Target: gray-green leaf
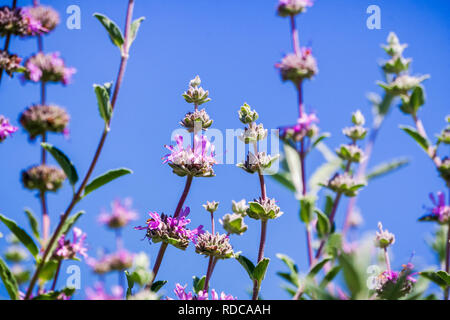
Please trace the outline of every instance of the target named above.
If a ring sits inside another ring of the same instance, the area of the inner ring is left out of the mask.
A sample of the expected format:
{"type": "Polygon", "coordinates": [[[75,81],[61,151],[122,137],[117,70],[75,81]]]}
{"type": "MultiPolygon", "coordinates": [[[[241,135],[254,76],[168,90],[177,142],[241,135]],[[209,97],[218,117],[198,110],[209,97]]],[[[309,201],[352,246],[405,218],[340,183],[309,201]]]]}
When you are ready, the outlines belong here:
{"type": "Polygon", "coordinates": [[[15,221],[11,220],[0,214],[0,219],[9,229],[18,239],[29,251],[35,258],[38,255],[39,251],[38,247],[36,245],[33,240],[23,229],[19,227],[15,221]]]}
{"type": "Polygon", "coordinates": [[[0,276],[9,295],[12,300],[18,300],[20,299],[19,294],[19,289],[18,284],[14,276],[4,261],[0,258],[0,276]]]}
{"type": "Polygon", "coordinates": [[[78,174],[73,164],[70,160],[62,151],[50,144],[46,143],[41,143],[41,146],[51,154],[58,163],[66,175],[70,182],[73,187],[79,179],[78,174]]]}
{"type": "Polygon", "coordinates": [[[102,14],[98,13],[93,14],[100,22],[104,27],[108,33],[111,40],[117,47],[122,48],[122,47],[124,43],[124,38],[120,29],[115,22],[110,19],[106,16],[102,14]]]}
{"type": "Polygon", "coordinates": [[[120,168],[118,169],[110,170],[102,175],[97,177],[88,184],[85,189],[83,197],[87,196],[87,195],[93,191],[114,180],[122,176],[133,173],[130,169],[124,168],[120,168]]]}

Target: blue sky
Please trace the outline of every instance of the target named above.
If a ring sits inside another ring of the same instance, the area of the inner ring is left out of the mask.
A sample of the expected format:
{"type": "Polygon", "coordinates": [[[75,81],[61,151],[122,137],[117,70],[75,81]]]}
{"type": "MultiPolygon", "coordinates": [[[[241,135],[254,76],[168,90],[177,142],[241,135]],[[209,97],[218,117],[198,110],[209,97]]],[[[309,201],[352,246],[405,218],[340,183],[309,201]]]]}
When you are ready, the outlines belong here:
{"type": "MultiPolygon", "coordinates": [[[[275,16],[276,0],[225,1],[194,0],[152,1],[136,0],[135,17],[146,16],[137,40],[133,46],[125,80],[118,100],[111,131],[94,175],[122,166],[133,169],[134,174],[112,183],[84,200],[76,207],[87,212],[78,225],[88,233],[91,255],[95,255],[97,247],[114,248],[113,233],[103,229],[97,224],[97,215],[116,198],[132,197],[143,223],[149,210],[169,213],[174,210],[185,180],[171,173],[171,169],[161,161],[173,130],[178,128],[178,122],[191,107],[180,97],[190,79],[199,73],[213,100],[206,106],[216,129],[240,128],[236,111],[245,100],[259,112],[261,120],[268,129],[292,123],[297,117],[296,92],[291,85],[282,83],[274,67],[284,54],[292,51],[288,20],[275,16]]],[[[340,129],[349,124],[350,113],[359,108],[370,118],[371,110],[366,98],[368,91],[381,92],[375,83],[382,78],[378,62],[386,57],[380,47],[390,31],[395,31],[402,42],[410,44],[404,55],[413,58],[412,73],[432,75],[426,82],[427,101],[420,113],[430,136],[444,128],[444,116],[449,113],[448,92],[450,38],[449,2],[444,0],[428,1],[424,0],[370,1],[317,0],[313,8],[298,19],[301,44],[311,46],[320,70],[318,76],[304,86],[306,108],[317,112],[322,130],[333,134],[326,144],[334,148],[345,141],[340,129]],[[366,8],[373,4],[381,6],[382,30],[368,30],[366,8]]],[[[70,139],[52,135],[49,140],[69,154],[80,174],[84,175],[94,153],[102,128],[92,84],[115,80],[120,54],[111,44],[100,24],[91,15],[101,11],[123,26],[127,1],[62,0],[41,2],[54,6],[66,21],[66,8],[74,3],[80,6],[82,17],[81,30],[69,30],[62,24],[44,40],[45,51],[60,51],[67,64],[78,68],[73,83],[67,87],[49,86],[48,101],[65,106],[71,115],[70,139]]],[[[444,188],[430,160],[398,127],[411,121],[394,107],[381,132],[370,165],[405,155],[411,159],[411,164],[397,173],[374,182],[361,193],[359,204],[365,220],[360,233],[375,229],[378,221],[395,234],[397,241],[394,246],[393,265],[399,267],[415,252],[415,262],[419,267],[436,263],[423,240],[433,229],[431,224],[421,224],[416,221],[428,203],[428,194],[444,188]]],[[[298,218],[298,205],[292,194],[270,179],[267,184],[269,196],[276,198],[285,215],[269,223],[266,256],[272,259],[262,291],[264,298],[280,299],[288,297],[280,287],[281,279],[274,274],[284,268],[274,255],[279,252],[289,254],[305,271],[306,263],[304,229],[298,218]]],[[[39,213],[39,203],[32,193],[22,187],[19,179],[21,170],[39,162],[39,144],[27,141],[26,133],[21,130],[1,146],[0,212],[25,225],[24,206],[39,213]]],[[[246,174],[232,165],[218,165],[216,169],[217,178],[195,179],[186,204],[190,206],[193,224],[209,225],[207,215],[201,206],[206,200],[221,201],[218,217],[230,211],[232,200],[251,199],[259,194],[257,177],[246,174]]],[[[208,260],[194,254],[192,246],[184,253],[172,247],[168,251],[158,278],[169,280],[165,290],[170,293],[176,282],[191,284],[191,276],[205,274],[208,260]]],[[[18,115],[29,105],[39,101],[38,86],[31,84],[21,85],[17,78],[3,80],[0,89],[0,112],[17,124],[18,115]]],[[[247,298],[246,291],[251,285],[244,270],[235,260],[219,262],[212,279],[212,286],[241,298],[247,298]]],[[[259,223],[248,220],[249,230],[244,236],[231,238],[235,249],[255,260],[259,238],[259,223]]],[[[132,251],[144,251],[155,257],[159,246],[142,241],[143,234],[130,227],[123,232],[127,248],[132,251]]],[[[56,220],[70,200],[70,189],[67,185],[60,193],[48,197],[52,221],[56,220]]],[[[36,51],[36,41],[13,39],[10,49],[26,56],[36,51]]],[[[82,291],[96,279],[82,262],[82,291]]],[[[308,159],[307,168],[309,173],[322,162],[321,156],[316,154],[308,159]]],[[[341,225],[346,201],[338,212],[337,225],[341,225]]],[[[118,276],[112,275],[108,283],[114,284],[118,276]]],[[[0,250],[5,248],[4,239],[0,239],[0,250]]],[[[0,298],[7,295],[0,287],[0,298]]],[[[19,1],[20,6],[32,1],[19,1]]],[[[10,2],[1,0],[0,6],[10,2]]]]}

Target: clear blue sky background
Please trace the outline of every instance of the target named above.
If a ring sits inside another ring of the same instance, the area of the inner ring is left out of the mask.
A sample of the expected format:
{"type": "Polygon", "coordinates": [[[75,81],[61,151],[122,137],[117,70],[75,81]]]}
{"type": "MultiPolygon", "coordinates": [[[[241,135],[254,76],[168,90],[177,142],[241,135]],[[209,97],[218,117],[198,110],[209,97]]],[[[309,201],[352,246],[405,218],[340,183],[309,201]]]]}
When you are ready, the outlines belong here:
{"type": "MultiPolygon", "coordinates": [[[[98,226],[97,215],[116,198],[132,197],[141,217],[139,224],[146,220],[148,211],[172,213],[184,185],[184,179],[174,175],[161,161],[172,130],[178,128],[178,122],[191,107],[180,97],[191,77],[200,75],[213,100],[207,106],[215,127],[222,130],[241,127],[235,112],[245,100],[259,111],[261,120],[268,129],[293,123],[297,115],[296,93],[292,86],[281,82],[274,65],[291,47],[288,20],[275,16],[275,0],[221,1],[194,0],[154,1],[136,0],[135,17],[147,16],[133,47],[124,83],[120,93],[111,131],[94,175],[122,166],[132,168],[135,173],[111,184],[85,199],[76,207],[87,212],[78,225],[88,233],[91,255],[95,256],[97,247],[114,248],[113,233],[98,226]]],[[[404,55],[413,58],[413,73],[430,73],[432,78],[426,82],[427,102],[420,114],[431,136],[441,130],[448,112],[450,31],[449,2],[445,0],[350,1],[336,0],[319,0],[299,21],[301,44],[312,46],[320,68],[319,76],[305,85],[305,102],[308,109],[317,111],[322,129],[333,134],[327,145],[334,148],[345,140],[340,130],[349,124],[350,113],[359,107],[369,118],[372,111],[365,97],[369,91],[382,92],[375,83],[381,76],[378,62],[386,57],[380,47],[390,31],[395,31],[403,42],[410,43],[404,55]],[[381,6],[382,30],[366,29],[366,9],[371,3],[381,6]]],[[[70,140],[51,135],[49,141],[66,151],[78,168],[80,175],[84,175],[94,153],[103,125],[98,113],[92,84],[115,80],[120,54],[111,44],[101,26],[91,14],[102,11],[123,26],[127,1],[60,0],[42,2],[56,7],[65,22],[67,6],[77,3],[82,9],[82,30],[68,30],[63,22],[45,41],[45,51],[60,51],[68,64],[79,69],[69,87],[49,86],[48,100],[66,107],[72,115],[70,140]]],[[[365,220],[361,232],[375,229],[379,220],[397,236],[392,264],[397,268],[415,252],[415,263],[420,267],[436,263],[423,240],[433,229],[431,224],[419,224],[416,219],[423,213],[423,205],[429,205],[428,193],[444,188],[432,164],[423,152],[398,128],[399,124],[410,124],[410,120],[394,107],[379,137],[371,165],[396,157],[409,156],[412,162],[409,166],[394,174],[374,182],[362,192],[359,203],[365,220]]],[[[285,267],[274,257],[277,252],[288,253],[305,271],[306,263],[304,229],[298,218],[298,205],[292,194],[270,179],[267,193],[277,199],[285,215],[269,223],[266,256],[272,259],[262,291],[264,298],[287,298],[275,273],[285,267]]],[[[21,130],[1,146],[0,171],[0,212],[26,225],[23,207],[29,207],[39,214],[39,203],[32,193],[22,187],[19,179],[21,170],[39,162],[39,144],[28,142],[26,134],[21,130]]],[[[210,179],[196,179],[186,203],[191,208],[193,224],[209,225],[207,215],[201,206],[206,200],[221,201],[219,217],[230,211],[231,200],[251,199],[259,194],[257,177],[246,174],[232,165],[216,166],[217,177],[210,179]]],[[[207,260],[195,254],[192,246],[185,252],[169,247],[158,278],[170,280],[164,291],[171,293],[176,282],[191,284],[191,276],[205,274],[207,260]]],[[[0,88],[0,112],[17,124],[18,115],[26,106],[39,101],[38,85],[20,85],[18,78],[4,80],[0,88]]],[[[235,260],[219,263],[212,280],[212,286],[241,298],[248,298],[246,291],[251,285],[244,270],[235,260]]],[[[259,238],[259,222],[248,221],[249,229],[245,236],[231,238],[235,249],[255,260],[259,238]]],[[[143,234],[129,227],[124,233],[126,247],[134,252],[145,251],[155,258],[159,246],[142,241],[143,234]]],[[[70,189],[67,185],[59,194],[48,196],[52,221],[56,220],[70,200],[70,189]]],[[[13,39],[11,49],[27,56],[36,51],[36,41],[13,39]]],[[[82,270],[82,290],[76,297],[83,297],[85,288],[96,279],[84,263],[79,263],[82,270]]],[[[322,158],[316,154],[308,159],[308,172],[321,164],[322,158]]],[[[338,227],[341,223],[346,201],[338,212],[338,227]]],[[[117,283],[117,275],[111,275],[109,284],[117,283]]],[[[0,250],[6,247],[4,239],[0,239],[0,250]]],[[[0,297],[7,297],[1,286],[0,297]]],[[[67,277],[63,271],[60,283],[67,277]]],[[[32,1],[19,1],[20,6],[32,1]]],[[[1,5],[11,2],[0,0],[1,5]]]]}

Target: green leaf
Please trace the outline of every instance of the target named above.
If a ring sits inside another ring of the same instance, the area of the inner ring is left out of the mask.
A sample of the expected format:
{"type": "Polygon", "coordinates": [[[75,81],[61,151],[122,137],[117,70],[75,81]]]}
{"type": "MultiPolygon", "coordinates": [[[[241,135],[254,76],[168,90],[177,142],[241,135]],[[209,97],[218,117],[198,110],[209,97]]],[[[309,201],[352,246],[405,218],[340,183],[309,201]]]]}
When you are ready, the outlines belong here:
{"type": "Polygon", "coordinates": [[[342,235],[338,233],[333,233],[329,235],[329,236],[326,243],[326,250],[327,254],[328,254],[335,257],[337,254],[342,248],[343,241],[342,239],[342,235]]]}
{"type": "Polygon", "coordinates": [[[260,214],[265,214],[265,211],[263,207],[257,202],[248,202],[249,208],[250,211],[255,213],[259,215],[260,214]]]}
{"type": "Polygon", "coordinates": [[[63,294],[68,297],[72,296],[75,292],[75,289],[73,288],[66,288],[60,291],[54,291],[47,293],[38,295],[31,300],[58,300],[62,294],[63,294]]]}
{"type": "Polygon", "coordinates": [[[130,274],[126,269],[125,273],[127,281],[127,286],[126,297],[128,298],[132,296],[132,290],[134,286],[135,282],[133,278],[132,274],[130,274]]]}
{"type": "Polygon", "coordinates": [[[309,194],[317,194],[321,188],[320,183],[326,183],[341,166],[342,164],[342,160],[336,157],[332,160],[322,165],[315,170],[308,181],[309,190],[309,194]]]}
{"type": "Polygon", "coordinates": [[[329,258],[324,258],[323,260],[314,265],[308,274],[309,279],[310,278],[314,278],[321,270],[325,265],[327,263],[333,259],[329,258]]]}
{"type": "Polygon", "coordinates": [[[14,276],[4,261],[0,257],[0,278],[1,278],[6,289],[9,295],[12,300],[18,300],[20,299],[19,294],[19,289],[18,284],[14,276]]]}
{"type": "Polygon", "coordinates": [[[102,175],[97,177],[88,184],[85,189],[83,197],[87,196],[87,195],[93,191],[114,180],[122,176],[133,173],[130,169],[124,168],[120,168],[118,169],[110,170],[102,175]]]}
{"type": "Polygon", "coordinates": [[[49,259],[51,260],[47,261],[39,274],[39,280],[41,284],[46,284],[44,283],[51,280],[54,278],[59,262],[53,259],[49,259]]]}
{"type": "Polygon", "coordinates": [[[102,14],[96,13],[95,12],[94,17],[96,17],[104,27],[108,33],[110,38],[113,43],[113,44],[122,49],[122,47],[124,43],[124,38],[120,29],[115,22],[114,22],[104,15],[102,14]]]}
{"type": "Polygon", "coordinates": [[[318,219],[317,222],[316,226],[319,237],[323,237],[327,235],[331,232],[331,224],[327,215],[320,210],[321,209],[316,208],[314,211],[316,214],[318,219]]]}
{"type": "Polygon", "coordinates": [[[400,159],[395,159],[388,162],[383,163],[379,165],[374,168],[367,174],[366,179],[367,181],[384,176],[385,175],[394,172],[394,171],[403,167],[409,164],[410,160],[406,158],[402,158],[400,159]]]}
{"type": "Polygon", "coordinates": [[[70,160],[62,151],[50,144],[46,143],[41,143],[41,146],[51,154],[58,163],[66,175],[70,182],[72,186],[74,186],[78,180],[79,178],[76,170],[73,164],[70,160]]]}
{"type": "Polygon", "coordinates": [[[341,270],[341,266],[337,265],[339,266],[334,266],[325,276],[322,280],[319,286],[320,288],[324,288],[330,283],[331,283],[340,271],[341,270]]]}
{"type": "Polygon", "coordinates": [[[206,276],[201,277],[203,278],[199,278],[195,276],[193,278],[193,288],[195,293],[197,294],[204,289],[204,285],[206,280],[206,276]]]}
{"type": "Polygon", "coordinates": [[[143,20],[144,22],[145,18],[146,17],[141,17],[133,21],[130,27],[130,37],[128,47],[128,51],[132,44],[135,40],[137,36],[138,31],[143,20]]]}
{"type": "Polygon", "coordinates": [[[289,171],[292,183],[294,185],[296,192],[298,196],[302,193],[301,178],[302,174],[301,173],[301,165],[300,158],[298,152],[294,148],[289,145],[285,143],[284,146],[285,156],[289,171]]]}
{"type": "Polygon", "coordinates": [[[324,208],[323,212],[329,217],[331,215],[332,207],[333,209],[334,200],[333,196],[327,193],[325,201],[324,208]]]}
{"type": "MultiPolygon", "coordinates": [[[[63,234],[65,235],[68,233],[78,220],[84,213],[84,211],[81,211],[73,215],[67,219],[62,227],[59,232],[57,238],[58,240],[63,234]]],[[[51,252],[53,252],[57,244],[57,242],[55,242],[52,247],[51,252]]]]}
{"type": "Polygon", "coordinates": [[[157,281],[152,284],[151,289],[152,292],[156,293],[169,281],[164,280],[162,281],[157,281]]]}
{"type": "MultiPolygon", "coordinates": [[[[444,288],[448,285],[446,280],[445,279],[445,274],[444,276],[443,274],[444,278],[440,275],[437,273],[441,272],[445,272],[443,271],[437,271],[439,272],[431,271],[423,271],[419,273],[419,274],[425,278],[433,282],[442,288],[444,288]]],[[[448,278],[448,273],[447,276],[448,278]]]]}
{"type": "Polygon", "coordinates": [[[24,210],[29,222],[31,228],[34,235],[37,239],[40,239],[39,226],[39,224],[37,220],[31,210],[27,208],[24,210]]]}
{"type": "Polygon", "coordinates": [[[9,229],[18,239],[29,251],[35,258],[38,255],[39,251],[38,247],[36,245],[33,240],[23,229],[19,227],[15,221],[11,220],[0,214],[0,219],[9,229]]]}
{"type": "Polygon", "coordinates": [[[254,264],[247,258],[246,257],[239,254],[238,253],[235,257],[238,262],[242,265],[247,272],[251,280],[254,280],[254,276],[253,278],[255,268],[254,264]]]}
{"type": "Polygon", "coordinates": [[[446,282],[447,286],[450,286],[450,276],[447,272],[443,271],[437,271],[436,273],[440,278],[446,282]]]}
{"type": "Polygon", "coordinates": [[[107,88],[111,88],[108,83],[105,87],[105,85],[101,86],[103,85],[94,84],[94,91],[96,95],[99,112],[102,118],[105,122],[106,127],[108,128],[112,113],[112,105],[111,105],[109,89],[107,88]]]}
{"type": "Polygon", "coordinates": [[[353,297],[357,297],[364,288],[365,283],[362,281],[351,256],[346,254],[341,254],[339,257],[339,262],[342,268],[345,282],[353,297]]]}
{"type": "Polygon", "coordinates": [[[307,224],[309,224],[313,219],[313,215],[315,206],[316,198],[315,196],[304,196],[300,201],[300,217],[301,221],[307,224]]]}
{"type": "Polygon", "coordinates": [[[330,137],[331,136],[330,133],[325,132],[315,139],[311,146],[311,150],[313,149],[321,142],[325,139],[330,137]]]}
{"type": "Polygon", "coordinates": [[[423,136],[415,129],[409,126],[401,126],[400,128],[404,131],[416,141],[419,145],[420,146],[428,153],[428,149],[430,145],[430,143],[427,138],[423,136]]]}
{"type": "Polygon", "coordinates": [[[269,258],[263,258],[257,265],[254,270],[253,273],[253,279],[259,281],[257,282],[262,282],[260,281],[264,280],[265,276],[270,260],[269,258]]]}
{"type": "Polygon", "coordinates": [[[295,186],[292,181],[291,178],[290,174],[287,172],[278,172],[271,175],[269,176],[272,178],[283,185],[284,186],[289,190],[295,192],[296,190],[295,186]]]}
{"type": "Polygon", "coordinates": [[[298,268],[294,261],[288,256],[277,252],[276,257],[279,259],[283,261],[293,274],[294,273],[298,273],[298,268]]]}

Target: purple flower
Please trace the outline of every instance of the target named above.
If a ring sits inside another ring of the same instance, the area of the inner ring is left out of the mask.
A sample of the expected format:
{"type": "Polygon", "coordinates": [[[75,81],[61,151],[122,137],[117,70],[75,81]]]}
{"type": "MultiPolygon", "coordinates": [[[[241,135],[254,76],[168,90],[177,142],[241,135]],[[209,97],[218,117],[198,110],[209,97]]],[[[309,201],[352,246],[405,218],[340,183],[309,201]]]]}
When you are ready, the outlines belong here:
{"type": "Polygon", "coordinates": [[[302,116],[297,119],[297,123],[292,126],[280,127],[280,136],[284,139],[291,139],[295,141],[299,141],[306,136],[310,136],[313,131],[317,131],[315,124],[319,122],[319,120],[315,113],[308,114],[305,112],[303,112],[302,116]]]}
{"type": "Polygon", "coordinates": [[[279,0],[278,6],[277,9],[278,15],[283,16],[281,17],[293,16],[297,15],[297,14],[306,12],[308,7],[312,7],[313,5],[313,1],[311,0],[279,0]]]}
{"type": "Polygon", "coordinates": [[[280,73],[283,81],[291,80],[295,83],[299,83],[305,79],[310,79],[318,73],[317,61],[312,54],[311,48],[301,48],[301,53],[299,54],[292,53],[285,56],[280,63],[275,64],[275,67],[280,70],[280,73]]]}
{"type": "Polygon", "coordinates": [[[102,224],[106,225],[110,228],[114,229],[121,228],[127,225],[131,220],[136,220],[138,216],[136,212],[131,209],[131,199],[126,199],[123,204],[120,200],[115,200],[111,205],[112,211],[109,213],[104,212],[99,216],[98,221],[102,224]]]}
{"type": "Polygon", "coordinates": [[[214,150],[214,146],[209,142],[206,136],[194,136],[194,147],[189,146],[184,149],[183,142],[183,137],[179,135],[175,137],[176,146],[164,146],[172,152],[163,157],[164,163],[168,163],[172,168],[174,173],[180,176],[184,176],[189,175],[197,177],[210,177],[215,175],[212,167],[216,163],[214,150]]]}
{"type": "Polygon", "coordinates": [[[12,134],[18,130],[18,128],[11,125],[9,121],[10,120],[6,118],[2,115],[0,115],[0,143],[2,142],[12,134]]]}
{"type": "Polygon", "coordinates": [[[429,194],[430,199],[434,206],[434,207],[427,209],[428,213],[420,218],[419,221],[436,221],[442,224],[447,224],[450,220],[450,206],[446,204],[445,195],[442,191],[437,192],[437,197],[432,193],[429,194]]]}
{"type": "Polygon", "coordinates": [[[60,260],[69,259],[76,259],[78,254],[87,259],[87,248],[83,245],[86,238],[86,234],[81,231],[81,229],[75,227],[73,230],[73,241],[67,240],[65,235],[62,235],[58,242],[58,244],[55,250],[54,255],[56,259],[62,259],[60,260]]]}
{"type": "MultiPolygon", "coordinates": [[[[228,295],[223,292],[221,292],[220,296],[213,288],[211,291],[211,296],[209,296],[208,292],[205,292],[201,290],[197,295],[191,292],[186,292],[187,285],[183,286],[181,286],[178,282],[175,286],[174,293],[178,300],[237,300],[237,298],[232,296],[233,295],[228,295]]],[[[169,298],[167,299],[171,300],[173,299],[169,298]]]]}
{"type": "Polygon", "coordinates": [[[86,294],[87,300],[122,300],[123,298],[123,288],[119,286],[116,286],[112,287],[111,294],[108,294],[103,284],[99,282],[95,283],[94,288],[87,288],[86,290],[86,294]]]}
{"type": "Polygon", "coordinates": [[[131,268],[133,264],[134,258],[134,254],[129,252],[124,249],[122,249],[114,253],[108,254],[104,256],[98,260],[91,258],[87,260],[87,264],[91,267],[96,274],[104,274],[113,271],[122,271],[131,268]]]}
{"type": "Polygon", "coordinates": [[[28,80],[34,82],[53,82],[57,83],[60,82],[65,85],[69,84],[71,81],[72,75],[76,73],[76,69],[65,66],[64,60],[60,56],[60,52],[55,52],[49,54],[39,53],[31,57],[25,62],[25,66],[26,70],[22,78],[23,81],[28,80]]]}
{"type": "Polygon", "coordinates": [[[28,28],[28,34],[33,36],[38,35],[39,35],[48,31],[47,29],[42,26],[41,22],[32,15],[29,8],[23,8],[21,11],[22,16],[25,21],[28,28]]]}

